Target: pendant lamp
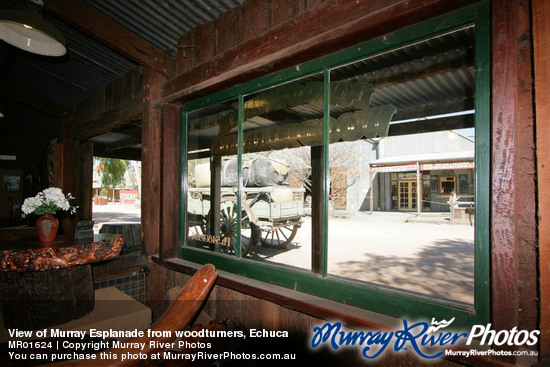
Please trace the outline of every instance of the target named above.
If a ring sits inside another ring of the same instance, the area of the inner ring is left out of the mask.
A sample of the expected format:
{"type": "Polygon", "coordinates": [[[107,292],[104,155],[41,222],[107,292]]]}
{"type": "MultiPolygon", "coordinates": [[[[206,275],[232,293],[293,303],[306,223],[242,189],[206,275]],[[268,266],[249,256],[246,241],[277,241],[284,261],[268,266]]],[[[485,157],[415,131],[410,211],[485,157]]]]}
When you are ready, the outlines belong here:
{"type": "Polygon", "coordinates": [[[43,0],[27,0],[26,9],[4,9],[0,10],[0,39],[12,45],[29,52],[41,55],[50,56],[63,56],[66,52],[65,39],[59,30],[43,18],[42,14],[43,0]]]}

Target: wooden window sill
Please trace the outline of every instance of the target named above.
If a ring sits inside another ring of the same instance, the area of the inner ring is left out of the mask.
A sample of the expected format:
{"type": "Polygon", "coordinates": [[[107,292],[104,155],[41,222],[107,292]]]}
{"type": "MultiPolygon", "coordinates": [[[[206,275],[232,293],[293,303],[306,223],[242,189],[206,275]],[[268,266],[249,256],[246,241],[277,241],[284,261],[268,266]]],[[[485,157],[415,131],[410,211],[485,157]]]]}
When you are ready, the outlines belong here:
{"type": "MultiPolygon", "coordinates": [[[[314,317],[326,320],[337,320],[346,326],[359,329],[392,330],[402,327],[403,320],[343,304],[271,284],[223,271],[217,270],[219,275],[216,281],[218,285],[255,297],[283,306],[314,317]]],[[[152,255],[152,260],[157,264],[171,270],[190,275],[194,274],[203,265],[178,258],[161,259],[158,255],[152,255]]],[[[446,356],[441,358],[454,362],[465,363],[474,366],[508,366],[510,365],[484,356],[472,356],[468,357],[458,356],[446,356]]],[[[472,349],[482,350],[486,348],[474,342],[472,349]]],[[[467,350],[461,347],[453,347],[457,350],[467,350]]]]}
{"type": "MultiPolygon", "coordinates": [[[[289,308],[314,317],[329,320],[338,320],[349,327],[372,328],[386,330],[393,329],[397,326],[402,325],[402,320],[340,303],[260,281],[217,269],[219,275],[216,283],[221,286],[289,308]]],[[[171,270],[190,275],[194,274],[202,265],[177,258],[160,259],[157,254],[151,257],[155,263],[171,270]]]]}

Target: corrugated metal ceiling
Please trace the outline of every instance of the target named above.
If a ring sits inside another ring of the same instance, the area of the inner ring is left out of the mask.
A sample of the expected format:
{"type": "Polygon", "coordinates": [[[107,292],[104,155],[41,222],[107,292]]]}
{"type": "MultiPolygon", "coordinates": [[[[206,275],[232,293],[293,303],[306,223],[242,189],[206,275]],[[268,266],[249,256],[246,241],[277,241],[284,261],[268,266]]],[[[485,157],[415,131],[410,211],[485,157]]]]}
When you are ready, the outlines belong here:
{"type": "Polygon", "coordinates": [[[191,1],[171,0],[152,1],[132,0],[121,1],[103,0],[85,0],[85,2],[92,6],[161,50],[169,50],[174,58],[177,48],[177,41],[180,36],[199,25],[215,19],[222,13],[242,4],[245,0],[195,0],[191,1]]]}
{"type": "MultiPolygon", "coordinates": [[[[470,62],[473,53],[471,47],[473,36],[473,29],[464,30],[411,45],[341,67],[331,73],[331,81],[346,80],[361,75],[361,81],[374,84],[377,89],[370,102],[374,106],[389,104],[396,106],[399,110],[414,109],[422,106],[443,104],[472,97],[474,88],[474,69],[470,62]],[[406,77],[422,70],[422,77],[406,77]],[[432,66],[438,72],[426,73],[432,66]],[[446,63],[451,66],[446,70],[440,66],[446,63]]],[[[46,98],[63,106],[73,107],[88,96],[137,67],[135,62],[119,54],[73,27],[45,14],[46,18],[59,28],[67,40],[68,54],[60,58],[41,57],[17,50],[8,45],[0,43],[0,78],[28,90],[41,94],[46,98]]],[[[148,1],[133,0],[121,1],[99,0],[83,0],[88,4],[161,50],[168,50],[172,56],[177,53],[177,41],[179,37],[200,24],[214,19],[222,13],[242,4],[244,0],[198,0],[188,1],[170,0],[148,1]]],[[[320,110],[314,106],[304,106],[287,109],[288,118],[293,119],[320,114],[320,110]]],[[[124,133],[114,133],[103,138],[97,137],[96,143],[112,143],[124,139],[124,133]]],[[[9,0],[0,0],[0,8],[22,8],[25,1],[9,0]]],[[[0,98],[0,104],[11,103],[4,98],[0,98]]]]}
{"type": "MultiPolygon", "coordinates": [[[[0,41],[0,53],[5,61],[0,65],[1,71],[0,77],[25,89],[42,95],[47,99],[67,107],[73,107],[85,98],[138,66],[135,62],[119,54],[71,26],[49,15],[45,12],[44,16],[63,33],[67,40],[68,54],[60,58],[41,57],[18,50],[0,41]]],[[[244,0],[205,0],[185,1],[173,0],[151,1],[130,0],[126,1],[86,0],[87,3],[122,25],[161,50],[168,50],[172,55],[176,54],[178,37],[200,24],[214,19],[221,13],[241,4],[244,0]]],[[[24,8],[25,1],[18,0],[0,0],[0,8],[5,9],[24,8]]]]}

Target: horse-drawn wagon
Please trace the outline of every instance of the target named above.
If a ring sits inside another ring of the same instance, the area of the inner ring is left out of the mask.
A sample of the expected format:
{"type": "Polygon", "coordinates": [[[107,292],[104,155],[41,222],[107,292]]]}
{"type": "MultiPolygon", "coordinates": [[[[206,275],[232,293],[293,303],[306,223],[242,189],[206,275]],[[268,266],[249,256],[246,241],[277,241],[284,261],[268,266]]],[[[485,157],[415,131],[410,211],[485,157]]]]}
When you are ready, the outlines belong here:
{"type": "Polygon", "coordinates": [[[195,165],[195,187],[189,187],[187,205],[189,231],[188,236],[190,242],[199,245],[206,243],[211,247],[219,246],[222,251],[234,251],[238,239],[237,232],[239,219],[241,224],[241,252],[243,256],[247,254],[260,242],[262,246],[275,247],[286,247],[294,238],[301,224],[301,220],[304,215],[303,200],[304,188],[291,188],[288,184],[288,167],[283,161],[260,157],[243,162],[243,188],[241,194],[240,219],[238,213],[236,159],[223,159],[219,198],[219,205],[212,205],[212,188],[210,184],[210,163],[195,165]],[[211,227],[212,220],[219,221],[219,230],[211,227]],[[219,216],[210,215],[213,207],[219,216]]]}

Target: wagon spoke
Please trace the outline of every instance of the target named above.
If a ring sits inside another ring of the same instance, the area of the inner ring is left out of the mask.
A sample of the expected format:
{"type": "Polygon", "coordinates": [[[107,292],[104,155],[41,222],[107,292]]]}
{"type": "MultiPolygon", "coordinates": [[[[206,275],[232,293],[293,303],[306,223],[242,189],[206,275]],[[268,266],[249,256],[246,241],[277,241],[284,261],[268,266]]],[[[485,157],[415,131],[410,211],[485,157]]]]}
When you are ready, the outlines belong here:
{"type": "Polygon", "coordinates": [[[285,237],[285,240],[288,240],[288,236],[286,236],[286,235],[282,230],[283,228],[288,230],[288,228],[286,227],[281,228],[281,232],[280,230],[281,234],[285,237]]]}
{"type": "Polygon", "coordinates": [[[231,218],[235,217],[234,216],[233,206],[231,202],[228,207],[227,205],[228,215],[231,218]]]}
{"type": "Polygon", "coordinates": [[[238,247],[237,238],[239,237],[237,232],[238,226],[238,220],[240,218],[241,228],[240,244],[242,251],[241,253],[243,257],[250,252],[258,239],[254,235],[249,224],[257,222],[257,219],[247,204],[243,202],[241,210],[241,217],[239,218],[239,206],[234,197],[227,197],[222,199],[221,206],[221,213],[224,220],[222,225],[227,228],[228,233],[226,234],[231,238],[229,249],[234,252],[237,245],[238,247]]]}
{"type": "Polygon", "coordinates": [[[288,226],[283,226],[274,228],[266,232],[265,236],[262,237],[261,241],[263,245],[270,247],[274,247],[279,248],[284,247],[291,243],[296,235],[298,229],[298,225],[292,225],[288,226]],[[275,241],[275,237],[277,237],[277,241],[275,241]],[[288,233],[285,232],[288,231],[288,233]]]}

